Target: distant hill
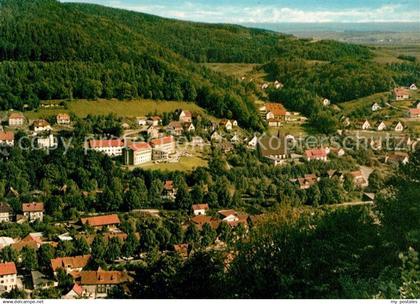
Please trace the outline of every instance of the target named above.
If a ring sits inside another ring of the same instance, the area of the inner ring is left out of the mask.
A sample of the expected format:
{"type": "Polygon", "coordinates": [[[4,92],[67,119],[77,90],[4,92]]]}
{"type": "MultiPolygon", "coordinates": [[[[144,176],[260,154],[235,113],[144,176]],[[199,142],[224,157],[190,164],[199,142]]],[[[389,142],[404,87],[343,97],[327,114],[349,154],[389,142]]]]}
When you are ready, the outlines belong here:
{"type": "Polygon", "coordinates": [[[279,57],[300,57],[305,59],[324,60],[348,57],[359,58],[371,58],[369,48],[330,41],[315,42],[273,32],[232,25],[215,25],[172,20],[145,14],[87,4],[62,3],[52,0],[0,0],[0,109],[17,108],[37,108],[40,99],[107,98],[115,97],[120,99],[141,98],[194,101],[216,116],[237,118],[242,125],[257,128],[262,126],[253,104],[248,97],[252,93],[252,87],[246,87],[237,81],[204,68],[196,63],[207,62],[241,62],[264,63],[279,57]]]}

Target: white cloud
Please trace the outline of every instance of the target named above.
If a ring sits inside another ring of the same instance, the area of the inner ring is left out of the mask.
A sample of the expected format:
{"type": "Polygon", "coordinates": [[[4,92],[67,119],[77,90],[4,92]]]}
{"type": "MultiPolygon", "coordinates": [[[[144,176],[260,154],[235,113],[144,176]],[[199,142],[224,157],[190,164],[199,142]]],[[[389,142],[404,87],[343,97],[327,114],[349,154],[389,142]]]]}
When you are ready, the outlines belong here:
{"type": "MultiPolygon", "coordinates": [[[[338,10],[306,10],[288,7],[282,7],[274,5],[261,5],[240,7],[240,6],[225,5],[221,6],[198,4],[187,1],[177,6],[166,6],[155,4],[127,4],[120,0],[101,1],[104,5],[159,15],[165,17],[195,21],[216,22],[239,23],[269,23],[292,22],[314,23],[315,22],[411,22],[420,20],[420,8],[415,7],[411,10],[396,4],[388,4],[374,9],[370,8],[358,8],[338,10]]],[[[90,0],[81,0],[88,2],[90,0]]]]}

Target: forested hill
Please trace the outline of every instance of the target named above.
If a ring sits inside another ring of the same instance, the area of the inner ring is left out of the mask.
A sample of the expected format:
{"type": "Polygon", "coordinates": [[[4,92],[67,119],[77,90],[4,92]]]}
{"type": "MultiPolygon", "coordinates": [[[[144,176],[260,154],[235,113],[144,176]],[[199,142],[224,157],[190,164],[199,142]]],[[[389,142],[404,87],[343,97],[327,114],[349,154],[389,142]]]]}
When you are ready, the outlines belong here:
{"type": "Polygon", "coordinates": [[[268,31],[252,29],[231,25],[213,25],[172,20],[144,14],[88,4],[63,3],[53,0],[0,0],[0,110],[12,108],[20,109],[37,107],[40,99],[117,98],[121,99],[142,98],[194,101],[216,116],[238,119],[241,124],[253,128],[258,128],[262,126],[253,104],[248,97],[252,92],[252,87],[244,87],[241,83],[203,68],[198,62],[245,62],[264,63],[279,57],[290,58],[298,56],[305,59],[324,60],[333,57],[337,59],[349,57],[363,59],[372,57],[368,48],[329,41],[312,42],[268,31]]]}

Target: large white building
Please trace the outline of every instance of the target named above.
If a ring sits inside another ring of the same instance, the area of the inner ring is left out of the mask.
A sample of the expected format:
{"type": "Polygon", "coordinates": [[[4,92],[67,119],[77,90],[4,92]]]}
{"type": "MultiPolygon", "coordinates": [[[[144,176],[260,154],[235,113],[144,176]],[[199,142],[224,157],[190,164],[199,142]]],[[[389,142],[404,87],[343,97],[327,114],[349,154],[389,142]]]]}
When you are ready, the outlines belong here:
{"type": "Polygon", "coordinates": [[[153,159],[164,159],[168,158],[170,154],[174,154],[176,149],[176,144],[174,138],[171,136],[167,136],[158,139],[152,140],[150,143],[153,149],[153,159]]]}
{"type": "Polygon", "coordinates": [[[17,272],[16,267],[14,262],[7,262],[5,263],[0,263],[0,292],[3,291],[8,292],[17,286],[17,272]]]}
{"type": "Polygon", "coordinates": [[[150,145],[148,143],[144,142],[135,142],[130,144],[125,148],[123,152],[124,156],[124,161],[126,165],[137,165],[141,164],[146,163],[152,160],[152,149],[150,145]]]}
{"type": "Polygon", "coordinates": [[[89,149],[97,151],[105,154],[111,157],[117,156],[121,156],[123,152],[124,144],[123,140],[119,139],[103,140],[97,140],[93,139],[88,142],[88,145],[89,149]]]}
{"type": "Polygon", "coordinates": [[[30,203],[26,203],[22,204],[22,210],[24,217],[25,217],[31,222],[38,220],[43,221],[44,205],[42,202],[32,202],[30,203]]]}

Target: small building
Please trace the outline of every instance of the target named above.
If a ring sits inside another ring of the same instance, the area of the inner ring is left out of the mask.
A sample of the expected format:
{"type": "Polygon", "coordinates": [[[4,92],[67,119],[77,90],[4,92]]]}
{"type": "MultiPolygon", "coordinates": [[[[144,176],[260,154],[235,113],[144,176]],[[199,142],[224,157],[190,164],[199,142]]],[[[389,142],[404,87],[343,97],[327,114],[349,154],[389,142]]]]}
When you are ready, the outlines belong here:
{"type": "Polygon", "coordinates": [[[51,134],[50,134],[46,136],[40,136],[36,137],[36,141],[39,148],[43,149],[47,149],[54,148],[58,146],[58,141],[56,137],[55,137],[51,134]]]}
{"type": "Polygon", "coordinates": [[[410,85],[409,89],[412,90],[417,90],[417,87],[415,83],[414,83],[410,85]]]}
{"type": "Polygon", "coordinates": [[[305,174],[303,178],[298,178],[297,181],[301,190],[305,190],[316,184],[319,180],[319,178],[314,174],[305,174]]]}
{"type": "Polygon", "coordinates": [[[88,264],[91,258],[91,255],[82,255],[84,256],[64,257],[60,257],[53,259],[51,259],[51,268],[55,276],[56,274],[58,269],[60,268],[64,270],[68,274],[69,274],[75,271],[79,272],[83,270],[88,264]]]}
{"type": "Polygon", "coordinates": [[[9,114],[8,121],[8,125],[11,127],[16,127],[23,126],[24,122],[25,122],[25,118],[23,114],[21,113],[13,112],[9,114]]]}
{"type": "Polygon", "coordinates": [[[56,120],[57,124],[62,125],[67,125],[71,123],[70,115],[66,113],[59,113],[58,115],[57,113],[56,120]]]}
{"type": "Polygon", "coordinates": [[[39,120],[35,120],[32,125],[32,130],[35,132],[42,132],[51,131],[52,129],[51,125],[45,120],[43,119],[37,119],[39,120]]]}
{"type": "Polygon", "coordinates": [[[386,130],[386,125],[384,121],[379,121],[381,122],[377,122],[377,125],[376,123],[375,127],[377,131],[381,131],[386,130]]]}
{"type": "Polygon", "coordinates": [[[406,100],[410,98],[410,95],[408,90],[404,88],[395,88],[393,92],[394,92],[394,96],[397,101],[399,101],[406,100]]]}
{"type": "Polygon", "coordinates": [[[197,215],[199,216],[195,216],[191,219],[191,223],[195,225],[200,231],[205,224],[209,224],[213,229],[217,229],[218,228],[221,221],[219,219],[215,218],[205,215],[197,215]]]}
{"type": "Polygon", "coordinates": [[[274,118],[271,118],[267,120],[268,122],[268,126],[271,127],[280,127],[282,123],[282,120],[274,118]]]}
{"type": "Polygon", "coordinates": [[[371,108],[372,112],[375,112],[381,109],[381,106],[376,102],[372,104],[371,108]]]}
{"type": "Polygon", "coordinates": [[[196,204],[192,205],[193,214],[196,216],[199,215],[206,215],[206,213],[209,209],[209,208],[208,204],[196,204]]]}
{"type": "Polygon", "coordinates": [[[119,218],[117,214],[108,214],[110,215],[92,216],[94,217],[81,218],[80,220],[83,225],[87,225],[92,227],[96,229],[102,229],[102,227],[113,228],[120,224],[120,222],[119,218]]]}
{"type": "Polygon", "coordinates": [[[174,182],[171,180],[167,180],[164,182],[163,189],[163,199],[174,201],[176,197],[177,190],[174,185],[174,182]]]}
{"type": "Polygon", "coordinates": [[[160,129],[158,127],[151,125],[147,130],[147,134],[149,139],[154,139],[159,137],[160,129]]]}
{"type": "Polygon", "coordinates": [[[159,126],[162,122],[162,120],[160,116],[153,116],[149,118],[148,117],[147,124],[148,124],[152,126],[159,126]]]}
{"type": "Polygon", "coordinates": [[[195,127],[193,123],[191,122],[186,122],[188,123],[184,123],[184,127],[185,131],[190,133],[195,131],[195,127]]]}
{"type": "Polygon", "coordinates": [[[322,105],[324,106],[328,106],[332,103],[331,102],[329,99],[325,98],[322,100],[322,105]]]}
{"type": "Polygon", "coordinates": [[[8,147],[14,146],[14,133],[11,131],[0,131],[0,147],[3,146],[10,146],[8,147]]]}
{"type": "Polygon", "coordinates": [[[9,237],[0,236],[0,250],[1,250],[6,247],[9,246],[13,245],[15,242],[13,238],[9,237]]]}
{"type": "Polygon", "coordinates": [[[131,143],[123,150],[124,162],[125,165],[134,165],[134,166],[149,162],[152,160],[152,149],[150,145],[148,143],[144,142],[134,142],[132,143],[131,143]]]}
{"type": "Polygon", "coordinates": [[[52,278],[47,275],[42,273],[39,271],[32,270],[34,271],[31,271],[31,275],[33,286],[34,289],[37,290],[53,288],[58,286],[58,282],[56,281],[52,278]]]}
{"type": "Polygon", "coordinates": [[[4,263],[0,263],[0,293],[2,290],[8,292],[17,287],[17,272],[16,267],[14,262],[8,262],[4,263]]]}
{"type": "Polygon", "coordinates": [[[267,103],[259,109],[263,113],[265,113],[265,117],[268,122],[271,119],[276,119],[282,121],[286,121],[289,115],[289,114],[281,103],[267,103]]]}
{"type": "Polygon", "coordinates": [[[252,148],[256,148],[258,143],[258,138],[255,134],[254,136],[248,143],[248,147],[252,148]]]}
{"type": "Polygon", "coordinates": [[[318,160],[323,161],[327,161],[327,153],[326,149],[309,149],[305,151],[305,159],[308,161],[318,160]]]}
{"type": "Polygon", "coordinates": [[[27,247],[36,250],[41,246],[43,242],[41,238],[39,236],[35,236],[30,234],[29,233],[26,237],[15,243],[11,245],[12,248],[18,252],[20,252],[23,248],[27,247]]]}
{"type": "Polygon", "coordinates": [[[354,171],[350,172],[350,175],[353,177],[353,181],[356,186],[360,188],[363,188],[368,186],[368,182],[362,173],[362,171],[358,170],[359,171],[354,171]]]}
{"type": "Polygon", "coordinates": [[[338,148],[339,147],[335,148],[330,148],[330,152],[338,156],[339,157],[341,157],[345,155],[345,150],[342,148],[338,148]]]}
{"type": "Polygon", "coordinates": [[[147,118],[145,117],[137,117],[136,120],[137,125],[140,126],[146,126],[147,124],[147,118]]]}
{"type": "Polygon", "coordinates": [[[190,252],[190,248],[189,244],[185,243],[183,244],[177,244],[173,245],[174,247],[174,251],[177,253],[184,259],[188,258],[190,252]]]}
{"type": "Polygon", "coordinates": [[[232,122],[230,120],[226,119],[222,119],[219,123],[219,126],[223,127],[226,131],[231,131],[233,127],[232,122]]]}
{"type": "Polygon", "coordinates": [[[411,108],[408,113],[410,118],[420,118],[420,108],[411,108]]]}
{"type": "Polygon", "coordinates": [[[84,298],[85,294],[85,290],[78,284],[74,284],[71,290],[60,298],[63,299],[79,299],[84,298]]]}
{"type": "Polygon", "coordinates": [[[100,269],[96,271],[81,271],[79,279],[77,280],[79,285],[85,290],[87,297],[92,298],[106,298],[109,291],[116,286],[120,286],[128,283],[134,280],[127,273],[120,271],[107,271],[100,269]]]}
{"type": "Polygon", "coordinates": [[[409,157],[408,153],[404,152],[395,152],[388,154],[385,158],[385,163],[394,164],[407,164],[409,161],[409,157]]]}
{"type": "Polygon", "coordinates": [[[399,121],[395,123],[394,122],[393,127],[394,131],[398,132],[402,132],[404,129],[404,125],[399,121]]]}
{"type": "Polygon", "coordinates": [[[161,138],[152,140],[149,144],[153,147],[152,156],[153,160],[155,160],[168,159],[170,155],[175,153],[176,151],[176,143],[173,137],[171,136],[166,136],[161,138]]]}
{"type": "Polygon", "coordinates": [[[242,224],[247,227],[249,215],[244,214],[240,214],[234,210],[228,209],[230,210],[220,210],[219,209],[218,214],[222,216],[222,221],[223,221],[229,224],[230,226],[234,227],[238,225],[238,224],[242,224]]]}
{"type": "Polygon", "coordinates": [[[178,136],[182,135],[183,131],[183,128],[181,122],[177,121],[171,121],[167,127],[166,126],[166,131],[172,135],[174,136],[178,136]]]}
{"type": "Polygon", "coordinates": [[[9,204],[8,204],[4,202],[0,202],[0,223],[3,222],[10,222],[12,217],[12,209],[9,204]]]}
{"type": "Polygon", "coordinates": [[[269,136],[265,135],[259,139],[257,147],[259,154],[275,166],[279,165],[284,164],[287,158],[289,158],[289,154],[287,145],[287,141],[284,137],[280,136],[269,136]]]}
{"type": "Polygon", "coordinates": [[[44,209],[44,204],[41,202],[33,202],[29,203],[26,203],[22,204],[22,208],[23,216],[30,222],[37,221],[35,220],[43,221],[44,209]]]}
{"type": "Polygon", "coordinates": [[[367,130],[371,129],[371,126],[368,120],[361,120],[363,121],[358,121],[357,124],[357,128],[363,130],[367,130]]]}
{"type": "Polygon", "coordinates": [[[211,141],[218,142],[222,141],[223,139],[223,137],[216,131],[212,133],[211,138],[210,136],[211,141]]]}
{"type": "Polygon", "coordinates": [[[180,115],[179,116],[179,121],[182,123],[191,123],[192,121],[192,113],[189,111],[183,111],[185,110],[181,111],[180,115]]]}
{"type": "Polygon", "coordinates": [[[100,140],[92,139],[94,140],[89,140],[88,145],[89,149],[102,153],[103,153],[111,157],[120,156],[122,155],[122,152],[124,147],[124,143],[122,139],[118,139],[100,140]]]}

